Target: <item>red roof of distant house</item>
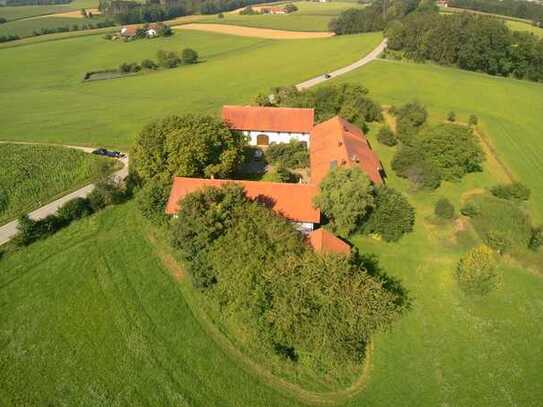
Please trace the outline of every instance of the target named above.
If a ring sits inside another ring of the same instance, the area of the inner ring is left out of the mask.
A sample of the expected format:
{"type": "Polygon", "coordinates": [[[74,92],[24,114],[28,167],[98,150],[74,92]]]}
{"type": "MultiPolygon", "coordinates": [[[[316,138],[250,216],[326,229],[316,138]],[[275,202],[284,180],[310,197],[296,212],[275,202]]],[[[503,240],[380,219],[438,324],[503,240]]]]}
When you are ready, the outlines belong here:
{"type": "Polygon", "coordinates": [[[308,242],[316,252],[325,253],[330,253],[349,254],[351,250],[350,246],[342,240],[323,228],[318,229],[313,231],[308,235],[308,242]]]}
{"type": "Polygon", "coordinates": [[[225,122],[232,128],[238,130],[254,130],[284,132],[299,133],[310,133],[313,127],[314,121],[314,109],[300,108],[266,107],[242,106],[227,106],[223,107],[222,115],[225,122]]]}
{"type": "Polygon", "coordinates": [[[382,167],[379,158],[371,148],[363,132],[357,127],[338,116],[336,116],[314,127],[311,133],[310,144],[310,149],[311,183],[318,185],[326,175],[331,168],[335,167],[358,165],[368,176],[370,180],[376,184],[380,184],[383,182],[380,171],[382,167]]]}
{"type": "Polygon", "coordinates": [[[122,27],[121,31],[121,35],[126,36],[132,36],[136,35],[137,31],[140,27],[141,26],[135,25],[128,25],[130,26],[126,26],[122,27]]]}
{"type": "Polygon", "coordinates": [[[313,197],[318,193],[318,189],[315,185],[281,183],[250,181],[242,181],[175,177],[169,198],[166,208],[166,213],[171,214],[175,214],[180,208],[180,200],[188,194],[207,186],[219,186],[229,183],[239,183],[244,187],[248,198],[265,202],[269,201],[271,209],[287,219],[297,222],[316,223],[320,223],[320,211],[312,206],[313,197]]]}

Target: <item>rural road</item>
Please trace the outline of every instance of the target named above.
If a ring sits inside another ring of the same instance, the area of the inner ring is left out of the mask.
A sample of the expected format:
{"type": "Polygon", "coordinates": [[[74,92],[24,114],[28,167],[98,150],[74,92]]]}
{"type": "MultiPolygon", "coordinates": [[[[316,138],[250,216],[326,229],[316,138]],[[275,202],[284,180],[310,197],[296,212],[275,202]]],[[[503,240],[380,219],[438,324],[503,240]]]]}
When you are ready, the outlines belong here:
{"type": "MultiPolygon", "coordinates": [[[[67,202],[78,197],[84,198],[90,194],[94,188],[94,184],[89,184],[52,202],[29,213],[30,218],[36,220],[42,219],[54,213],[67,202]]],[[[17,233],[17,219],[4,225],[0,226],[0,246],[6,243],[14,237],[17,233]]],[[[123,179],[128,175],[128,157],[125,157],[118,160],[124,164],[122,168],[114,173],[112,176],[123,179]]],[[[77,149],[91,154],[94,148],[74,146],[64,145],[54,145],[56,146],[77,149]]],[[[0,143],[21,144],[42,144],[40,143],[10,142],[0,141],[0,143]]]]}
{"type": "Polygon", "coordinates": [[[357,61],[352,64],[328,73],[330,76],[330,78],[325,78],[324,74],[314,78],[308,80],[296,85],[297,90],[304,90],[322,83],[341,75],[345,74],[363,66],[373,61],[379,57],[385,49],[387,45],[387,39],[385,38],[375,49],[361,59],[357,61]]]}

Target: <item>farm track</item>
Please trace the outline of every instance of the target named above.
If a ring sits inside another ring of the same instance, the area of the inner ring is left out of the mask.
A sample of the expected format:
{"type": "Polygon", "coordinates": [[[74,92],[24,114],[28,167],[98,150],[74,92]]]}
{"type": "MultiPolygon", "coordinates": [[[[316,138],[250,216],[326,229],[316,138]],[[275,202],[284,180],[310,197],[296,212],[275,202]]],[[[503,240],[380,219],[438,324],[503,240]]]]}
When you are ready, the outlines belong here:
{"type": "MultiPolygon", "coordinates": [[[[91,183],[61,197],[29,213],[29,218],[36,220],[42,219],[48,216],[56,213],[59,208],[69,201],[76,198],[84,198],[87,196],[94,190],[95,184],[91,183]]],[[[0,246],[11,240],[17,233],[18,220],[14,220],[4,225],[0,226],[0,246]]],[[[80,151],[90,154],[95,148],[88,147],[42,143],[20,142],[0,141],[2,143],[32,145],[45,145],[62,147],[80,150],[80,151]]],[[[121,169],[113,173],[112,176],[117,178],[124,179],[128,174],[128,166],[129,160],[127,156],[118,160],[124,165],[121,169]]]]}

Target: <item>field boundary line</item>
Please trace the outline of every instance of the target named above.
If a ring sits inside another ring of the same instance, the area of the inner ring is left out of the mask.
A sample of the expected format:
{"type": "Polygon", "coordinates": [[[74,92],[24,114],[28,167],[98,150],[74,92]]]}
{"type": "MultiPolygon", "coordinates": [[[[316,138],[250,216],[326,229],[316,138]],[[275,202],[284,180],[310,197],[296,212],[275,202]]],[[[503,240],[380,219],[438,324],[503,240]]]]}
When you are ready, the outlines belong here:
{"type": "MultiPolygon", "coordinates": [[[[222,333],[205,312],[199,307],[195,298],[188,278],[177,279],[178,270],[183,268],[173,256],[168,255],[169,261],[165,262],[163,256],[159,256],[162,264],[174,281],[179,285],[184,298],[191,312],[202,328],[228,357],[239,363],[244,370],[268,386],[307,405],[336,405],[345,403],[363,391],[366,387],[372,365],[372,357],[374,350],[374,345],[372,341],[368,343],[364,360],[361,366],[361,372],[357,379],[347,388],[336,391],[320,393],[304,389],[298,385],[275,375],[266,368],[253,360],[236,346],[229,338],[222,333]],[[176,263],[176,267],[172,268],[171,260],[176,263]]],[[[170,251],[155,235],[154,231],[147,234],[146,238],[156,251],[164,254],[170,251]]]]}

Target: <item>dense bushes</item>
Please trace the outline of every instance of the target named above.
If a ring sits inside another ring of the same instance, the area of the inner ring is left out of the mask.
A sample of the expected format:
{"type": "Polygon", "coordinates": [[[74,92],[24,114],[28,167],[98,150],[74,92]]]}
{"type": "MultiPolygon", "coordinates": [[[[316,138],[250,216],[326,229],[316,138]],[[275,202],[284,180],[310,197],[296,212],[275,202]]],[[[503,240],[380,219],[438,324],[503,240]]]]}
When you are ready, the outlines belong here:
{"type": "Polygon", "coordinates": [[[145,182],[154,178],[158,179],[164,184],[170,183],[173,176],[202,177],[212,177],[227,178],[236,171],[243,158],[244,148],[247,144],[247,140],[237,132],[232,131],[220,120],[212,116],[198,115],[185,115],[183,116],[170,116],[147,125],[140,133],[131,152],[131,170],[145,182]]]}
{"type": "Polygon", "coordinates": [[[499,184],[494,186],[490,188],[490,192],[495,196],[502,199],[524,201],[528,200],[530,196],[530,192],[529,188],[522,184],[518,182],[514,182],[510,184],[499,184]]]}
{"type": "Polygon", "coordinates": [[[528,248],[533,232],[531,220],[528,214],[526,213],[513,202],[501,199],[488,195],[478,195],[469,200],[462,209],[462,214],[469,216],[475,229],[483,241],[489,246],[501,253],[517,248],[528,248]]]}
{"type": "Polygon", "coordinates": [[[499,285],[500,281],[500,275],[497,269],[497,265],[493,251],[488,246],[482,245],[471,250],[461,258],[457,266],[456,273],[456,277],[459,285],[466,293],[471,294],[484,295],[489,293],[499,285]]]}
{"type": "Polygon", "coordinates": [[[533,21],[537,24],[543,24],[543,5],[533,1],[519,0],[450,0],[448,4],[452,7],[474,10],[489,13],[525,19],[529,19],[533,21]]]}
{"type": "Polygon", "coordinates": [[[156,224],[161,224],[166,221],[165,208],[169,193],[169,188],[156,180],[151,180],[145,184],[136,196],[136,204],[141,214],[146,218],[156,224]]]}
{"type": "Polygon", "coordinates": [[[187,9],[184,4],[176,2],[165,4],[150,3],[142,4],[135,1],[101,0],[99,8],[104,15],[114,18],[117,23],[122,25],[142,23],[148,23],[168,20],[188,14],[187,9]]]}
{"type": "Polygon", "coordinates": [[[198,53],[194,50],[190,48],[186,48],[182,50],[181,57],[181,62],[184,64],[194,64],[198,62],[198,57],[199,59],[198,53]]]}
{"type": "Polygon", "coordinates": [[[392,131],[388,126],[383,126],[379,131],[377,135],[377,140],[382,144],[389,146],[395,146],[398,142],[397,138],[396,137],[392,131]]]}
{"type": "Polygon", "coordinates": [[[386,241],[398,241],[403,235],[412,231],[415,220],[415,210],[409,203],[404,195],[387,186],[382,186],[376,189],[375,206],[363,228],[365,232],[378,234],[386,241]]]}
{"type": "Polygon", "coordinates": [[[0,36],[0,43],[12,41],[19,40],[21,36],[9,34],[8,35],[4,35],[0,36]]]}
{"type": "Polygon", "coordinates": [[[18,246],[26,246],[40,239],[45,238],[55,233],[59,230],[67,226],[73,221],[86,217],[100,210],[109,205],[121,203],[128,197],[129,193],[123,186],[110,180],[104,180],[96,184],[94,190],[85,198],[76,198],[67,202],[56,213],[39,220],[33,220],[27,215],[19,216],[17,228],[18,232],[14,239],[14,243],[18,246]]]}
{"type": "Polygon", "coordinates": [[[187,196],[172,227],[173,243],[185,260],[194,283],[202,292],[203,305],[223,330],[256,354],[268,360],[287,360],[318,375],[342,374],[336,366],[357,365],[363,357],[366,343],[376,331],[387,326],[396,319],[405,307],[405,301],[398,293],[387,290],[378,276],[372,277],[364,268],[346,256],[316,254],[303,243],[301,236],[290,223],[263,206],[247,200],[240,186],[227,185],[221,188],[208,188],[187,196]],[[245,331],[243,336],[234,334],[241,328],[245,331]]]}
{"type": "Polygon", "coordinates": [[[365,218],[374,207],[374,202],[373,187],[365,173],[357,167],[348,168],[340,167],[336,169],[329,171],[327,175],[321,182],[319,188],[319,194],[314,198],[314,203],[329,220],[331,229],[337,234],[346,237],[355,231],[362,223],[365,218]]]}
{"type": "Polygon", "coordinates": [[[419,61],[429,60],[444,65],[455,65],[462,69],[484,72],[493,75],[510,76],[536,81],[543,81],[543,40],[532,34],[524,32],[511,31],[502,20],[467,13],[461,14],[441,15],[437,13],[414,13],[395,23],[392,30],[387,30],[386,34],[390,40],[389,47],[393,50],[402,51],[406,57],[419,61]]]}
{"type": "Polygon", "coordinates": [[[391,162],[391,166],[398,176],[409,179],[418,188],[431,190],[438,188],[442,180],[459,181],[466,173],[480,171],[484,160],[484,154],[471,128],[450,124],[443,124],[435,126],[425,125],[427,114],[425,107],[415,101],[393,111],[397,118],[398,138],[402,143],[391,162]]]}
{"type": "Polygon", "coordinates": [[[270,145],[265,152],[265,156],[268,162],[277,165],[281,165],[285,167],[293,169],[304,168],[309,166],[309,155],[307,147],[305,143],[294,140],[292,140],[288,143],[279,143],[270,145]]]}
{"type": "Polygon", "coordinates": [[[448,199],[444,198],[440,198],[435,204],[434,213],[436,216],[442,219],[449,220],[453,219],[455,215],[455,209],[452,203],[448,199]]]}
{"type": "Polygon", "coordinates": [[[82,24],[81,25],[75,24],[71,26],[67,25],[54,28],[52,27],[44,27],[33,31],[32,35],[37,36],[55,33],[90,30],[101,28],[111,27],[115,26],[115,22],[111,20],[108,19],[94,23],[82,24]]]}
{"type": "Polygon", "coordinates": [[[368,97],[369,90],[361,85],[347,83],[347,84],[325,86],[307,90],[299,91],[294,87],[286,87],[274,88],[270,97],[261,95],[256,98],[256,104],[267,106],[276,106],[306,108],[315,108],[315,122],[321,122],[333,117],[339,115],[348,121],[355,124],[361,128],[365,128],[365,123],[382,120],[382,110],[380,106],[368,97]]]}
{"type": "Polygon", "coordinates": [[[0,189],[0,214],[2,214],[8,208],[9,200],[7,193],[0,189]]]}

